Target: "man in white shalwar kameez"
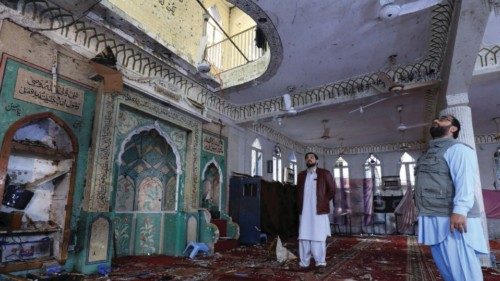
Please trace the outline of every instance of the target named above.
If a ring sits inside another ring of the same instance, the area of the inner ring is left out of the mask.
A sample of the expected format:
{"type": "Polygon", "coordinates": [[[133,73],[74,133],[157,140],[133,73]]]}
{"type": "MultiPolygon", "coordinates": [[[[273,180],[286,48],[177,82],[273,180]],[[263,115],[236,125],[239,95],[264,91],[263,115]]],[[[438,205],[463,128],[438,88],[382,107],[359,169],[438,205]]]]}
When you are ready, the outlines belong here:
{"type": "Polygon", "coordinates": [[[335,184],[332,175],[328,170],[317,168],[317,162],[318,158],[315,153],[310,152],[305,155],[305,159],[308,169],[298,174],[298,199],[300,215],[299,238],[299,251],[300,261],[299,266],[303,268],[309,267],[311,257],[314,258],[316,267],[321,274],[326,265],[326,238],[331,235],[330,223],[328,215],[330,212],[329,201],[333,199],[335,190],[335,184]]]}

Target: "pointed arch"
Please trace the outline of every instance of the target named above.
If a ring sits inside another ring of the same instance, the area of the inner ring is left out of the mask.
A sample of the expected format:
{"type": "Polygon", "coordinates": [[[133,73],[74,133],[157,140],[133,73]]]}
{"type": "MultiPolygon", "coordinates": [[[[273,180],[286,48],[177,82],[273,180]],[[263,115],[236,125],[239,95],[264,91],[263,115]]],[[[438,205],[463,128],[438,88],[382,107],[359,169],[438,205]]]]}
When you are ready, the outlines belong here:
{"type": "Polygon", "coordinates": [[[331,211],[330,215],[335,216],[335,220],[341,219],[338,217],[342,213],[346,213],[352,212],[350,195],[349,168],[348,162],[341,156],[339,156],[334,164],[333,172],[334,180],[336,184],[337,191],[335,200],[331,206],[331,211]],[[335,204],[335,210],[333,209],[335,204]]]}
{"type": "Polygon", "coordinates": [[[334,178],[337,179],[342,179],[342,185],[347,185],[348,187],[349,181],[349,165],[347,161],[341,156],[339,156],[339,158],[335,161],[334,166],[334,178]]]}
{"type": "Polygon", "coordinates": [[[255,139],[252,144],[251,151],[251,176],[262,176],[263,155],[262,150],[262,146],[260,141],[259,138],[255,138],[255,139]]]}
{"type": "Polygon", "coordinates": [[[364,166],[365,174],[365,179],[370,180],[371,180],[372,185],[375,192],[376,193],[380,193],[380,189],[382,182],[382,177],[381,162],[374,154],[370,154],[366,161],[365,162],[364,166]]]}
{"type": "Polygon", "coordinates": [[[290,182],[294,184],[297,184],[297,176],[298,172],[297,159],[296,155],[294,151],[292,151],[289,156],[289,166],[287,178],[289,183],[290,182]],[[293,175],[293,179],[292,177],[293,175]]]}
{"type": "Polygon", "coordinates": [[[273,156],[272,160],[273,166],[273,171],[272,176],[274,181],[283,181],[282,170],[283,172],[282,165],[282,153],[281,148],[280,146],[276,144],[273,151],[273,156]]]}
{"type": "Polygon", "coordinates": [[[206,179],[206,174],[207,170],[211,165],[215,166],[219,176],[219,181],[218,188],[219,192],[217,200],[218,204],[218,209],[221,210],[222,202],[222,191],[223,185],[222,185],[224,181],[222,169],[214,157],[207,163],[203,169],[201,182],[204,183],[206,179]]]}
{"type": "Polygon", "coordinates": [[[255,138],[255,139],[252,144],[252,147],[260,150],[262,149],[262,146],[260,141],[259,138],[255,138]]]}
{"type": "Polygon", "coordinates": [[[400,169],[399,173],[401,185],[404,187],[410,187],[414,186],[415,182],[414,171],[416,162],[414,158],[409,154],[406,152],[404,152],[401,157],[399,163],[400,165],[400,169]]]}
{"type": "Polygon", "coordinates": [[[175,157],[176,166],[175,171],[176,176],[175,179],[175,204],[174,211],[178,209],[179,202],[180,175],[182,175],[182,170],[181,159],[180,154],[175,143],[166,132],[162,129],[157,121],[152,124],[144,126],[139,127],[131,131],[123,140],[120,146],[116,162],[119,167],[123,164],[122,161],[122,157],[126,149],[127,145],[132,139],[136,135],[153,130],[155,130],[163,140],[165,140],[171,149],[175,157]]]}

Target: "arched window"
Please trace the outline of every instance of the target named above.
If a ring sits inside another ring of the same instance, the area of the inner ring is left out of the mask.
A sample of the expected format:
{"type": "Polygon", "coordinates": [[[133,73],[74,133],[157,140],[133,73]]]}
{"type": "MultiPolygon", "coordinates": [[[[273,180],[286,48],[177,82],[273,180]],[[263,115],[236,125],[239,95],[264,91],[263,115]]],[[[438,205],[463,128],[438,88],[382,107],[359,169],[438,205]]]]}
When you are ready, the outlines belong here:
{"type": "Polygon", "coordinates": [[[375,193],[379,193],[380,192],[381,182],[381,164],[379,160],[372,154],[371,153],[369,157],[366,161],[364,165],[365,171],[365,177],[366,179],[370,179],[373,184],[373,189],[375,193]]]}
{"type": "Polygon", "coordinates": [[[334,177],[336,181],[338,187],[344,188],[348,188],[349,186],[349,171],[348,162],[346,161],[341,157],[339,157],[335,163],[334,166],[334,177]]]}
{"type": "Polygon", "coordinates": [[[251,154],[251,176],[262,176],[262,161],[263,163],[262,156],[262,147],[260,142],[258,138],[256,138],[253,143],[252,145],[251,154]]]}
{"type": "Polygon", "coordinates": [[[336,185],[336,194],[334,202],[330,202],[331,206],[331,211],[330,216],[336,216],[334,220],[340,219],[339,215],[342,213],[350,212],[351,207],[350,206],[349,173],[349,169],[347,161],[340,156],[335,162],[333,170],[334,178],[336,185]],[[333,203],[335,206],[335,211],[333,208],[333,203]]]}
{"type": "Polygon", "coordinates": [[[281,148],[277,145],[276,144],[273,153],[273,180],[276,181],[283,181],[282,172],[282,157],[281,148]]]}
{"type": "Polygon", "coordinates": [[[297,184],[297,161],[296,156],[294,152],[292,152],[289,157],[289,162],[290,160],[289,167],[290,170],[293,174],[293,184],[297,184]]]}
{"type": "Polygon", "coordinates": [[[406,151],[402,156],[400,160],[401,165],[399,175],[400,175],[401,185],[404,187],[410,187],[414,186],[415,180],[414,174],[415,162],[415,158],[411,157],[406,151]]]}

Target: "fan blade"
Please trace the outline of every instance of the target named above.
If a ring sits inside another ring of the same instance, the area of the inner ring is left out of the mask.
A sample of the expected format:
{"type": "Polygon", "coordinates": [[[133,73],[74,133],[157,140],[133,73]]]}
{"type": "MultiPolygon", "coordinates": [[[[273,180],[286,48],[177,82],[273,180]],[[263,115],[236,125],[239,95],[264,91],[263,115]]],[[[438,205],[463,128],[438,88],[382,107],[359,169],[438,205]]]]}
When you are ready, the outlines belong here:
{"type": "Polygon", "coordinates": [[[321,102],[317,102],[313,104],[312,104],[302,107],[297,110],[296,109],[297,113],[301,113],[307,110],[311,109],[315,107],[317,107],[317,106],[322,104],[321,102]]]}
{"type": "Polygon", "coordinates": [[[382,98],[377,100],[373,102],[363,106],[363,108],[366,108],[376,104],[380,102],[384,101],[388,99],[388,97],[384,97],[386,98],[382,98]]]}
{"type": "Polygon", "coordinates": [[[394,0],[381,0],[379,1],[380,5],[381,6],[385,6],[385,5],[394,3],[394,0]]]}
{"type": "Polygon", "coordinates": [[[429,80],[431,81],[417,82],[418,83],[405,84],[402,91],[400,92],[408,92],[413,90],[427,87],[436,85],[440,82],[436,80],[429,80]]]}
{"type": "Polygon", "coordinates": [[[349,114],[351,114],[358,111],[361,113],[363,113],[363,107],[362,106],[360,107],[355,109],[349,112],[349,114]]]}
{"type": "Polygon", "coordinates": [[[429,123],[420,123],[418,124],[411,125],[409,126],[405,126],[407,131],[408,128],[409,129],[418,128],[423,127],[429,125],[429,123]]]}
{"type": "Polygon", "coordinates": [[[436,5],[442,2],[442,0],[418,0],[420,1],[416,1],[401,5],[401,9],[399,15],[403,15],[417,12],[428,8],[436,5]]]}
{"type": "Polygon", "coordinates": [[[284,108],[287,112],[288,111],[292,108],[292,102],[290,94],[289,95],[288,93],[283,95],[284,108]]]}
{"type": "Polygon", "coordinates": [[[382,98],[368,104],[360,106],[360,107],[353,110],[349,112],[349,114],[353,113],[357,111],[360,111],[358,112],[363,113],[365,108],[369,107],[378,103],[386,100],[390,98],[388,97],[384,97],[386,98],[382,98]]]}

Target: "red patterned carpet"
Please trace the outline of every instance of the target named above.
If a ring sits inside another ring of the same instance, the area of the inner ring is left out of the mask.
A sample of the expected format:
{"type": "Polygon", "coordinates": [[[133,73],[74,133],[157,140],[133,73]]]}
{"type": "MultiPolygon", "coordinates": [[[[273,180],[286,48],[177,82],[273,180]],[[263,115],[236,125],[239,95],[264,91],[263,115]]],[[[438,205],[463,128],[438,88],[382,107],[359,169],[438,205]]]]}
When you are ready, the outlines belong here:
{"type": "MultiPolygon", "coordinates": [[[[355,237],[332,237],[327,242],[327,269],[321,274],[315,272],[313,267],[307,270],[299,270],[296,260],[281,264],[277,262],[273,253],[269,248],[270,244],[241,247],[209,257],[197,257],[194,261],[186,258],[164,257],[125,257],[114,260],[112,273],[109,279],[118,281],[127,280],[238,280],[275,280],[279,281],[298,280],[341,280],[345,281],[362,280],[402,280],[413,281],[442,280],[432,260],[428,248],[418,246],[414,236],[360,236],[355,237]]],[[[500,271],[492,269],[484,269],[485,281],[500,280],[500,271]]],[[[297,241],[290,241],[284,245],[296,254],[297,241]]],[[[492,241],[491,246],[493,251],[500,251],[500,241],[492,241]]]]}

